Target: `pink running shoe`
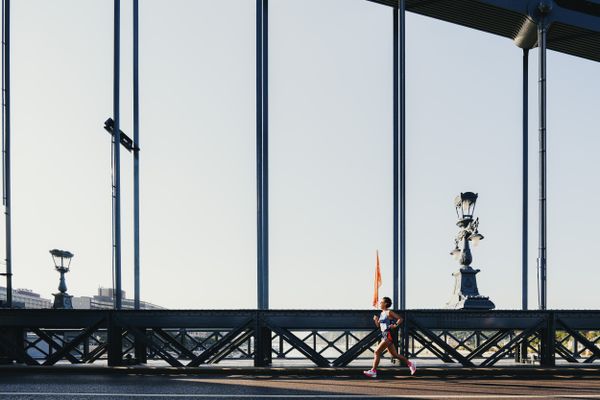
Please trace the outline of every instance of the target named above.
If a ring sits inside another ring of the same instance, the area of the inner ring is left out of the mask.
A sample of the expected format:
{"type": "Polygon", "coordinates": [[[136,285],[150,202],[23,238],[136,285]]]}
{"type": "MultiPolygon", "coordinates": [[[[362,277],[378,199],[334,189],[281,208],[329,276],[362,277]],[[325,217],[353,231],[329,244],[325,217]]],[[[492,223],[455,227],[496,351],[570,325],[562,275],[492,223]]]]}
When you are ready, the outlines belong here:
{"type": "Polygon", "coordinates": [[[411,375],[414,375],[416,371],[416,362],[414,361],[409,361],[409,363],[408,365],[411,375]]]}
{"type": "Polygon", "coordinates": [[[370,369],[370,370],[363,371],[363,374],[368,377],[372,378],[376,378],[377,376],[377,372],[374,370],[370,369]]]}

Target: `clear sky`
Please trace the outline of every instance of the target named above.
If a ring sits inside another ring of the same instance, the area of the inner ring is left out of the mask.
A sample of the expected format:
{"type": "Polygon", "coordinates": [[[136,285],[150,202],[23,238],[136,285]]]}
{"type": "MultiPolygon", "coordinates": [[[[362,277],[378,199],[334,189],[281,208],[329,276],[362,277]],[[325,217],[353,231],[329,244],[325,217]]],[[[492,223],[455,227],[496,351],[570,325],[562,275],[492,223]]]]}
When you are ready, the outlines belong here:
{"type": "MultiPolygon", "coordinates": [[[[270,304],[272,308],[370,308],[376,249],[380,251],[383,279],[382,294],[392,295],[392,9],[363,0],[270,0],[270,121],[270,304]]],[[[140,0],[141,223],[142,299],[171,308],[252,308],[256,307],[255,73],[255,0],[140,0]]],[[[453,198],[463,190],[480,193],[476,212],[485,240],[473,251],[480,292],[490,297],[499,309],[515,309],[521,306],[521,51],[510,40],[409,13],[406,20],[407,116],[407,307],[412,308],[442,308],[450,297],[457,263],[449,255],[457,229],[453,198]]],[[[112,112],[112,0],[21,0],[12,2],[13,250],[14,287],[30,288],[49,298],[59,284],[48,249],[63,248],[76,254],[66,281],[71,295],[93,295],[99,286],[111,287],[111,212],[110,137],[101,127],[112,112]]],[[[548,304],[552,308],[598,308],[598,226],[600,218],[598,107],[600,96],[600,64],[550,51],[548,55],[548,304]]],[[[537,50],[530,53],[530,220],[529,250],[530,308],[536,308],[537,206],[537,50]]],[[[123,287],[133,298],[132,156],[122,151],[123,287]]],[[[122,129],[131,136],[131,1],[122,0],[122,129]]]]}

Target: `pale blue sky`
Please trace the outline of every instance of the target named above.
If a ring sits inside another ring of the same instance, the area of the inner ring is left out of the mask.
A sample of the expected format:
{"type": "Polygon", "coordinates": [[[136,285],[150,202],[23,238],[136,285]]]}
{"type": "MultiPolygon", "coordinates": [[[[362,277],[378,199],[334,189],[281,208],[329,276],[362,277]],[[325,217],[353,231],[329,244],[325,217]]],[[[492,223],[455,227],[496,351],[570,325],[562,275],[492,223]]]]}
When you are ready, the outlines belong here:
{"type": "MultiPolygon", "coordinates": [[[[272,308],[369,308],[376,248],[381,252],[383,295],[392,291],[392,9],[363,0],[270,0],[270,304],[272,308]]],[[[255,1],[140,0],[141,208],[142,299],[173,308],[252,308],[256,307],[255,78],[255,1]]],[[[483,269],[478,278],[481,293],[490,296],[500,310],[521,307],[521,50],[507,39],[407,13],[407,304],[409,308],[442,308],[450,296],[457,264],[449,255],[456,230],[452,198],[461,191],[476,191],[480,196],[476,212],[485,240],[474,251],[474,266],[483,269]]],[[[112,0],[21,0],[12,3],[13,193],[13,286],[31,288],[49,298],[59,284],[48,250],[57,247],[76,253],[67,281],[71,295],[92,295],[100,285],[111,286],[110,138],[101,125],[112,113],[112,0]]],[[[597,253],[600,193],[597,183],[599,137],[597,108],[600,98],[600,64],[553,52],[548,52],[548,305],[552,308],[599,308],[597,253]]],[[[537,51],[530,52],[530,308],[537,308],[535,278],[537,245],[537,51]]],[[[123,151],[123,288],[133,297],[131,155],[123,151]]],[[[131,1],[122,0],[122,129],[131,135],[131,1]]]]}

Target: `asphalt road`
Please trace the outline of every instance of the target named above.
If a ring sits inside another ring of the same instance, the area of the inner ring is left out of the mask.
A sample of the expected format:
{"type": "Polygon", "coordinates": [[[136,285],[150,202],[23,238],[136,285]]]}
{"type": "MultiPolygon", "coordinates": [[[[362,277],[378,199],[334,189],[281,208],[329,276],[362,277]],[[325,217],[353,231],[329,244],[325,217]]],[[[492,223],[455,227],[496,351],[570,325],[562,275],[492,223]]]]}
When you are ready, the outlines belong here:
{"type": "Polygon", "coordinates": [[[600,378],[577,378],[568,376],[532,379],[497,377],[471,378],[390,376],[377,380],[354,377],[273,377],[173,375],[105,375],[37,374],[29,373],[25,375],[0,375],[0,399],[5,400],[37,399],[42,400],[67,399],[192,399],[213,399],[217,398],[244,399],[329,398],[333,399],[356,398],[380,398],[384,397],[401,398],[458,399],[531,398],[600,398],[600,378]]]}

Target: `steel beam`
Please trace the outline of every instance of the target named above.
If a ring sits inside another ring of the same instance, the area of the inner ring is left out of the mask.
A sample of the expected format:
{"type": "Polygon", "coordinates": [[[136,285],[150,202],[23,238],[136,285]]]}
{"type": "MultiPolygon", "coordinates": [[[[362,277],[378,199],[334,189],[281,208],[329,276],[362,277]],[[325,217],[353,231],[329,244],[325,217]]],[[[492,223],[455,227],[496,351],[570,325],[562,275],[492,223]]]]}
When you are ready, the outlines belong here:
{"type": "MultiPolygon", "coordinates": [[[[414,339],[423,346],[423,348],[428,350],[437,357],[441,360],[448,363],[455,363],[455,361],[447,354],[443,351],[434,346],[433,342],[427,339],[424,335],[420,334],[416,328],[413,328],[409,330],[411,334],[414,339]]],[[[404,356],[408,356],[409,352],[404,356]]]]}
{"type": "Polygon", "coordinates": [[[557,317],[556,320],[557,325],[566,331],[570,335],[572,336],[575,341],[580,343],[593,354],[593,356],[597,358],[600,357],[600,349],[592,342],[586,338],[586,337],[570,327],[569,325],[557,317]]]}
{"type": "Polygon", "coordinates": [[[547,306],[547,277],[546,273],[547,265],[547,217],[546,200],[547,190],[546,185],[547,181],[546,142],[546,61],[547,35],[547,21],[542,17],[538,24],[539,69],[538,93],[539,109],[539,233],[538,264],[538,302],[540,310],[546,310],[547,306]]]}
{"type": "Polygon", "coordinates": [[[268,102],[268,10],[268,0],[264,0],[263,14],[262,35],[263,44],[262,48],[263,86],[263,150],[262,154],[263,158],[263,178],[262,182],[263,186],[262,196],[263,206],[263,239],[262,243],[263,247],[263,301],[261,309],[269,309],[269,179],[268,168],[269,154],[268,149],[269,140],[268,129],[269,125],[268,102]]]}
{"type": "Polygon", "coordinates": [[[269,219],[268,214],[268,0],[256,0],[256,121],[257,125],[256,140],[257,188],[257,309],[269,309],[268,274],[269,267],[268,232],[269,219]]]}
{"type": "Polygon", "coordinates": [[[520,339],[527,340],[527,336],[534,334],[544,325],[545,321],[543,320],[525,330],[524,330],[519,334],[515,336],[507,343],[503,346],[491,356],[484,361],[480,366],[485,367],[489,367],[493,365],[500,360],[501,357],[506,354],[522,340],[520,339]]]}
{"type": "Polygon", "coordinates": [[[400,301],[399,305],[401,310],[406,309],[406,162],[406,148],[405,144],[406,128],[406,95],[405,70],[405,0],[400,0],[399,3],[400,30],[399,34],[400,44],[399,50],[400,84],[400,144],[400,174],[399,178],[400,190],[400,301]]]}
{"type": "Polygon", "coordinates": [[[140,257],[139,216],[139,125],[139,13],[138,0],[133,0],[133,158],[134,162],[133,169],[133,177],[134,191],[133,195],[134,231],[134,309],[140,309],[140,257]]]}
{"type": "Polygon", "coordinates": [[[47,358],[43,365],[53,365],[72,351],[92,334],[100,328],[104,324],[104,320],[100,320],[95,324],[86,328],[76,337],[71,341],[67,343],[58,351],[47,358]]]}
{"type": "MultiPolygon", "coordinates": [[[[196,367],[205,362],[215,355],[224,348],[241,334],[245,332],[250,329],[253,322],[257,322],[253,319],[247,319],[244,323],[228,332],[224,337],[203,352],[198,356],[191,360],[188,366],[192,367],[196,367]]],[[[256,347],[255,350],[256,353],[256,347]]]]}
{"type": "Polygon", "coordinates": [[[259,315],[257,315],[254,321],[254,366],[259,367],[264,367],[269,365],[271,361],[272,342],[271,337],[271,332],[265,325],[264,319],[259,315]]]}
{"type": "Polygon", "coordinates": [[[529,49],[523,49],[523,74],[522,78],[523,82],[523,95],[522,136],[522,225],[522,310],[528,310],[528,62],[529,49]]]}
{"type": "MultiPolygon", "coordinates": [[[[41,329],[34,328],[30,330],[37,335],[39,339],[47,343],[49,347],[49,353],[53,349],[57,351],[61,351],[63,347],[54,341],[53,337],[47,334],[41,329]]],[[[71,363],[76,364],[82,362],[68,352],[67,351],[64,355],[66,359],[68,359],[71,363]]]]}
{"type": "Polygon", "coordinates": [[[269,328],[275,332],[287,342],[313,362],[320,367],[330,367],[329,361],[316,351],[305,343],[292,333],[286,329],[274,325],[270,325],[269,328]]]}
{"type": "MultiPolygon", "coordinates": [[[[38,364],[37,360],[27,356],[26,347],[18,344],[27,332],[52,332],[55,341],[62,332],[78,330],[77,337],[62,344],[60,349],[51,343],[52,353],[42,357],[43,364],[50,365],[62,360],[74,360],[68,355],[81,356],[80,362],[93,362],[108,351],[108,365],[123,365],[123,337],[130,335],[172,365],[179,366],[185,358],[189,368],[221,359],[254,334],[254,360],[256,366],[268,365],[272,347],[271,330],[319,366],[344,366],[361,353],[368,350],[376,335],[372,322],[373,311],[362,310],[153,310],[136,311],[78,310],[34,310],[0,309],[0,352],[10,357],[32,365],[38,364]],[[174,329],[178,332],[182,329],[217,332],[210,337],[188,344],[176,342],[169,337],[174,329]],[[78,350],[92,334],[103,335],[107,333],[107,342],[88,354],[82,353],[78,350]],[[335,346],[336,342],[351,330],[368,335],[364,341],[351,334],[360,344],[343,349],[335,346]],[[333,348],[339,354],[335,357],[323,357],[323,349],[333,348]],[[173,346],[177,354],[173,355],[163,348],[166,342],[173,346]],[[197,343],[210,344],[199,356],[197,343]],[[299,331],[309,331],[309,335],[302,338],[295,335],[299,331]],[[318,347],[317,338],[323,339],[326,347],[318,347]],[[146,335],[152,330],[158,332],[156,336],[146,335]],[[188,360],[194,352],[195,358],[188,360]]],[[[467,366],[481,367],[490,366],[500,360],[510,358],[510,352],[517,346],[525,347],[532,337],[540,338],[541,345],[537,352],[543,365],[552,365],[557,355],[565,358],[565,349],[561,342],[556,341],[556,330],[565,331],[594,354],[584,362],[591,362],[600,354],[596,342],[587,339],[580,331],[600,331],[600,311],[485,311],[417,310],[406,312],[405,316],[410,336],[443,362],[452,362],[452,358],[467,366]],[[477,347],[471,347],[467,341],[480,331],[493,331],[497,333],[487,337],[484,343],[477,342],[477,347]],[[471,332],[466,336],[457,336],[454,331],[471,332]],[[447,343],[447,338],[458,341],[458,346],[447,343]],[[468,356],[459,352],[458,348],[469,350],[468,356]],[[478,364],[485,352],[486,360],[478,364]],[[506,335],[511,335],[510,340],[505,342],[506,335]]],[[[36,341],[30,341],[27,349],[35,345],[36,341]]],[[[288,358],[285,351],[280,353],[281,358],[288,358]]],[[[576,353],[570,360],[580,359],[576,353]]],[[[48,342],[48,337],[37,335],[48,342]]]]}
{"type": "Polygon", "coordinates": [[[180,362],[166,350],[163,346],[156,344],[152,337],[145,332],[139,329],[128,325],[121,322],[120,326],[126,328],[126,331],[134,336],[134,342],[141,342],[146,346],[151,349],[163,360],[167,362],[174,367],[183,367],[184,365],[180,362]]]}
{"type": "Polygon", "coordinates": [[[398,16],[399,11],[397,7],[393,7],[393,12],[393,296],[392,300],[395,307],[399,307],[399,273],[398,269],[399,265],[399,92],[399,64],[398,55],[399,51],[398,16]]]}
{"type": "MultiPolygon", "coordinates": [[[[129,325],[140,328],[145,327],[176,328],[209,328],[228,330],[239,326],[250,319],[261,318],[267,323],[293,330],[336,330],[351,329],[371,331],[374,327],[372,318],[376,313],[371,310],[141,310],[137,311],[129,310],[86,310],[0,309],[0,329],[13,327],[34,328],[77,329],[94,324],[101,319],[107,319],[112,315],[123,315],[129,325]]],[[[527,321],[546,319],[550,311],[528,310],[494,311],[410,310],[406,312],[406,318],[428,328],[439,330],[478,330],[521,329],[530,325],[527,321]]],[[[558,317],[573,329],[584,330],[600,330],[600,311],[590,310],[564,310],[555,312],[558,317]]],[[[105,324],[100,329],[106,329],[105,324]]]]}
{"type": "Polygon", "coordinates": [[[600,312],[593,310],[584,311],[576,310],[568,311],[555,311],[557,318],[561,321],[567,324],[570,328],[575,329],[581,330],[600,331],[600,328],[598,328],[598,324],[600,316],[600,312]]]}
{"type": "Polygon", "coordinates": [[[99,345],[92,351],[82,358],[81,362],[84,363],[92,363],[99,359],[102,356],[107,352],[107,343],[102,343],[104,344],[99,345]]]}
{"type": "Polygon", "coordinates": [[[332,367],[344,367],[346,366],[374,344],[378,342],[382,334],[377,330],[373,330],[373,331],[360,340],[353,346],[340,356],[332,362],[332,367]]]}
{"type": "Polygon", "coordinates": [[[549,312],[546,319],[544,329],[541,336],[541,344],[540,365],[547,367],[555,367],[556,339],[556,317],[554,312],[549,312]]]}
{"type": "Polygon", "coordinates": [[[114,290],[114,305],[115,309],[120,310],[122,306],[121,281],[121,237],[120,174],[120,97],[119,88],[120,90],[120,0],[114,0],[114,44],[113,48],[114,52],[113,57],[113,110],[114,130],[112,147],[113,155],[112,165],[113,179],[112,196],[113,208],[113,246],[114,290]]]}
{"type": "Polygon", "coordinates": [[[10,0],[3,0],[2,25],[2,37],[3,45],[2,60],[3,74],[2,78],[3,104],[3,154],[3,201],[5,217],[5,236],[6,268],[5,273],[6,279],[7,299],[6,297],[7,305],[10,309],[13,305],[12,296],[12,252],[11,219],[11,165],[10,161],[11,155],[11,126],[10,99],[11,101],[10,90],[10,0]]]}
{"type": "Polygon", "coordinates": [[[257,308],[262,309],[263,290],[262,286],[263,264],[263,248],[262,244],[263,238],[263,231],[262,227],[263,223],[262,181],[263,173],[262,175],[263,150],[262,141],[263,127],[263,114],[262,110],[263,104],[263,98],[262,93],[263,89],[262,58],[262,49],[263,43],[262,38],[263,0],[256,0],[256,173],[257,195],[257,308]]]}
{"type": "Polygon", "coordinates": [[[410,324],[410,329],[418,330],[422,335],[430,341],[434,343],[441,349],[459,362],[466,367],[474,367],[475,365],[468,359],[441,339],[430,329],[417,323],[414,319],[410,318],[409,320],[404,322],[410,324]]]}
{"type": "Polygon", "coordinates": [[[406,179],[405,168],[406,153],[405,148],[405,129],[406,125],[405,110],[405,1],[400,0],[397,7],[393,7],[393,247],[393,303],[401,310],[406,308],[406,196],[405,183],[406,179]]]}
{"type": "Polygon", "coordinates": [[[123,364],[122,352],[123,344],[123,327],[119,325],[114,313],[110,313],[108,317],[106,322],[107,328],[107,345],[108,361],[107,359],[108,366],[119,366],[123,364]]]}
{"type": "Polygon", "coordinates": [[[33,366],[37,366],[40,364],[28,354],[24,347],[23,329],[17,327],[10,329],[0,330],[0,354],[3,358],[7,355],[9,360],[14,360],[18,362],[33,366]]]}
{"type": "Polygon", "coordinates": [[[472,360],[477,357],[481,355],[493,347],[506,336],[510,333],[510,331],[504,330],[500,330],[494,334],[490,337],[482,344],[478,344],[476,348],[472,350],[470,354],[467,357],[468,360],[472,360]]]}
{"type": "Polygon", "coordinates": [[[242,334],[232,341],[224,348],[206,362],[210,364],[215,364],[226,358],[231,353],[236,350],[243,352],[240,348],[244,343],[247,343],[250,350],[250,344],[249,342],[254,333],[251,329],[242,334]]]}
{"type": "MultiPolygon", "coordinates": [[[[180,355],[190,359],[195,359],[196,355],[182,344],[177,341],[174,337],[166,332],[160,328],[153,328],[154,333],[162,339],[166,343],[179,353],[180,355]]],[[[146,335],[142,332],[139,332],[144,336],[146,335]]]]}

